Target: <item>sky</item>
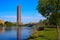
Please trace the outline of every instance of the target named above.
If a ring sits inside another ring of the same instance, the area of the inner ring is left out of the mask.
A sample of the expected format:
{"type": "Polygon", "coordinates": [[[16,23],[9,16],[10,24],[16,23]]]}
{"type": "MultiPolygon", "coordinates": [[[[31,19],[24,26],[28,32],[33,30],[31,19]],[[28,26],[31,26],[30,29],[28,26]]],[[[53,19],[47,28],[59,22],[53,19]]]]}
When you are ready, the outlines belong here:
{"type": "Polygon", "coordinates": [[[16,19],[17,14],[16,16],[17,12],[17,6],[20,5],[21,6],[21,10],[22,20],[21,18],[23,24],[24,23],[35,22],[39,22],[41,20],[45,19],[39,12],[38,14],[38,10],[36,8],[38,4],[38,0],[0,0],[0,20],[8,21],[15,22],[16,22],[17,17],[16,19]]]}

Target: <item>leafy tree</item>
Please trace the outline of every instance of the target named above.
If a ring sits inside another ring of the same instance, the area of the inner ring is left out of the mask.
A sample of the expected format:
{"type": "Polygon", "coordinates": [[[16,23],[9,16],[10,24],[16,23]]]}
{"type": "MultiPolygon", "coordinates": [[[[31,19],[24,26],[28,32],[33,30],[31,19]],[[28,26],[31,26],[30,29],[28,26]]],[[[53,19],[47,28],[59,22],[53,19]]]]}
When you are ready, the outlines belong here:
{"type": "Polygon", "coordinates": [[[50,24],[52,24],[56,25],[60,24],[59,21],[60,23],[60,0],[39,0],[38,2],[37,9],[40,14],[45,17],[48,18],[50,24]]]}
{"type": "Polygon", "coordinates": [[[7,27],[13,26],[13,23],[11,22],[6,21],[5,24],[7,27]]]}

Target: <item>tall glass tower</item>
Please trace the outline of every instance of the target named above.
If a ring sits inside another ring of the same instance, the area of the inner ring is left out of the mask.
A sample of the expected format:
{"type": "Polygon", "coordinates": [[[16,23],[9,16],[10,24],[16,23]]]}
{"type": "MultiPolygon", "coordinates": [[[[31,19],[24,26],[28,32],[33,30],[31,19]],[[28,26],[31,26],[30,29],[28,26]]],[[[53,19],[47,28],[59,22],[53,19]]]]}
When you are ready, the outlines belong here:
{"type": "Polygon", "coordinates": [[[21,8],[19,4],[17,7],[17,23],[20,24],[21,24],[21,8]]]}

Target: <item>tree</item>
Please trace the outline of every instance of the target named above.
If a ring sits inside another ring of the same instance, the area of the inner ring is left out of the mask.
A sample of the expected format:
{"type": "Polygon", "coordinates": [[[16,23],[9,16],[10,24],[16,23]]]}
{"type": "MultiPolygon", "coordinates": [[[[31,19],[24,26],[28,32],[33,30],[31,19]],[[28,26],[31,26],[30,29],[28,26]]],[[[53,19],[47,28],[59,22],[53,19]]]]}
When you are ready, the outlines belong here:
{"type": "Polygon", "coordinates": [[[60,16],[60,0],[39,0],[38,2],[37,9],[40,14],[45,17],[48,18],[50,24],[58,25],[59,24],[60,16]]]}
{"type": "Polygon", "coordinates": [[[6,21],[5,24],[7,27],[13,26],[13,23],[11,22],[6,21]]]}
{"type": "MultiPolygon", "coordinates": [[[[45,17],[48,18],[48,22],[51,24],[56,25],[57,29],[57,34],[58,32],[58,25],[60,25],[60,0],[39,0],[38,2],[37,9],[40,14],[45,17]]],[[[59,35],[59,34],[58,33],[58,35],[59,35]]]]}

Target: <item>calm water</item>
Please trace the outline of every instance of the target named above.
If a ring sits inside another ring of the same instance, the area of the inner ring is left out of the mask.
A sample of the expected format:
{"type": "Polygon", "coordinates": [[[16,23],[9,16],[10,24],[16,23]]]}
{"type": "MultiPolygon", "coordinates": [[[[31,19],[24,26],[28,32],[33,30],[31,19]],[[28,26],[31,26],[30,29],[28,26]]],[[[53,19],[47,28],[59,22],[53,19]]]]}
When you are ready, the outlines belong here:
{"type": "MultiPolygon", "coordinates": [[[[16,27],[12,27],[8,28],[10,27],[6,28],[2,27],[1,29],[0,27],[0,40],[17,40],[17,31],[16,27]]],[[[31,27],[22,27],[21,30],[21,40],[23,40],[27,38],[32,34],[32,30],[31,27]]]]}

